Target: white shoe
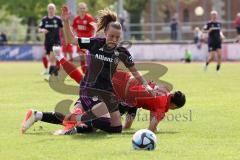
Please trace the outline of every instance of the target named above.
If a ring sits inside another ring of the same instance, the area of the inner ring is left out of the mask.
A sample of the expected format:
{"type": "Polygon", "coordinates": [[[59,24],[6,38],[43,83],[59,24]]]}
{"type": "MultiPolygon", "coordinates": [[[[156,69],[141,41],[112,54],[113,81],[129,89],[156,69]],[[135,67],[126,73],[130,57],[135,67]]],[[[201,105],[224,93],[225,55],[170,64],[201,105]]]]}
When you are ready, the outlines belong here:
{"type": "Polygon", "coordinates": [[[47,69],[46,69],[40,74],[43,75],[48,75],[49,74],[49,70],[47,69]]]}
{"type": "Polygon", "coordinates": [[[21,130],[23,134],[37,121],[36,118],[36,111],[32,109],[30,109],[27,113],[25,117],[25,118],[22,123],[22,127],[21,130]]]}
{"type": "Polygon", "coordinates": [[[204,72],[208,71],[207,70],[207,67],[209,66],[205,65],[204,66],[204,72]]]}
{"type": "Polygon", "coordinates": [[[77,131],[76,127],[72,127],[74,128],[66,129],[60,129],[54,132],[53,135],[72,135],[77,134],[77,131]]]}

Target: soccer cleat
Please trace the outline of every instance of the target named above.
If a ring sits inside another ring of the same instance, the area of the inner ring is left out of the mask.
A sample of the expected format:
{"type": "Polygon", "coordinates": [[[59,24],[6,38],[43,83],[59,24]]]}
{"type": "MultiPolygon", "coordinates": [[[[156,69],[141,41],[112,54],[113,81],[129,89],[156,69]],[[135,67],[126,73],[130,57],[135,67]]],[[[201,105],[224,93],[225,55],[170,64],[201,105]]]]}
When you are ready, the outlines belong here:
{"type": "Polygon", "coordinates": [[[36,112],[36,111],[32,109],[30,109],[27,113],[25,117],[25,118],[22,123],[22,127],[21,130],[23,134],[37,121],[36,118],[36,114],[35,116],[36,112]]]}
{"type": "Polygon", "coordinates": [[[48,75],[49,74],[49,70],[47,69],[46,69],[40,74],[43,75],[48,75]]]}
{"type": "Polygon", "coordinates": [[[63,129],[58,130],[53,133],[55,135],[72,135],[77,134],[77,130],[76,127],[70,128],[67,129],[66,127],[63,129]]]}

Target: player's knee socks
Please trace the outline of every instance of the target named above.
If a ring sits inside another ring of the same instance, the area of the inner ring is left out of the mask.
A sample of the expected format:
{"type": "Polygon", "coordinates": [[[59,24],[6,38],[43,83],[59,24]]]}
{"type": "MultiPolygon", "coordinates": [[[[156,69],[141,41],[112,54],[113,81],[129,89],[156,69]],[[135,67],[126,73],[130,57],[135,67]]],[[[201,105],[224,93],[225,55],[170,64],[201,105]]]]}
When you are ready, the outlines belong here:
{"type": "Polygon", "coordinates": [[[49,74],[52,75],[55,69],[55,66],[51,65],[49,68],[49,74]]]}
{"type": "Polygon", "coordinates": [[[76,129],[77,129],[77,133],[89,133],[93,131],[93,128],[89,126],[77,126],[76,129]]]}
{"type": "Polygon", "coordinates": [[[49,74],[52,75],[54,74],[56,77],[58,74],[58,69],[55,65],[51,65],[49,69],[49,74]]]}
{"type": "Polygon", "coordinates": [[[209,64],[208,60],[206,63],[206,66],[210,65],[209,64]]]}
{"type": "Polygon", "coordinates": [[[83,113],[83,114],[77,117],[77,121],[80,121],[86,123],[90,122],[98,118],[99,117],[95,117],[97,116],[90,110],[83,113]]]}
{"type": "Polygon", "coordinates": [[[48,67],[48,60],[46,56],[43,56],[42,58],[42,62],[45,69],[49,68],[48,67]]]}
{"type": "MultiPolygon", "coordinates": [[[[111,124],[110,119],[111,118],[100,117],[100,118],[92,120],[90,124],[93,128],[96,128],[107,132],[107,131],[111,124]]],[[[87,124],[89,124],[88,122],[87,124]]]]}
{"type": "Polygon", "coordinates": [[[83,77],[83,76],[79,70],[70,62],[68,61],[64,58],[60,60],[60,64],[61,64],[63,68],[69,76],[73,79],[79,84],[83,77]]]}
{"type": "Polygon", "coordinates": [[[62,124],[65,116],[61,113],[57,112],[43,112],[43,115],[41,121],[54,124],[62,124]]]}
{"type": "Polygon", "coordinates": [[[57,59],[56,64],[56,66],[59,70],[60,68],[60,63],[57,59]]]}
{"type": "Polygon", "coordinates": [[[82,73],[86,73],[86,65],[85,61],[80,61],[82,71],[84,72],[82,73]]]}
{"type": "Polygon", "coordinates": [[[218,64],[216,68],[217,72],[218,71],[220,70],[220,66],[222,65],[218,64]]]}
{"type": "Polygon", "coordinates": [[[122,125],[120,126],[113,126],[115,127],[111,126],[110,126],[104,129],[104,131],[108,132],[109,133],[121,133],[122,131],[122,125]]]}

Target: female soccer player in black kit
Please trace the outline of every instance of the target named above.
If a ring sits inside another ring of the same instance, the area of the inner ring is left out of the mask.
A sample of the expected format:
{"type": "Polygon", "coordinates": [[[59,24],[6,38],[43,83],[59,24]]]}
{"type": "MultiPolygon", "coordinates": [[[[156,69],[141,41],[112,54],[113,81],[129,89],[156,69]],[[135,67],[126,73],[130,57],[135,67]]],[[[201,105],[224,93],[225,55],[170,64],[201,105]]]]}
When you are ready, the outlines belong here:
{"type": "Polygon", "coordinates": [[[88,66],[87,71],[80,85],[80,97],[78,103],[80,103],[84,109],[85,112],[80,116],[77,117],[77,120],[86,123],[86,124],[95,128],[106,130],[107,128],[114,127],[121,132],[122,127],[121,122],[117,99],[113,93],[112,77],[116,70],[117,66],[120,60],[128,68],[135,78],[139,80],[145,87],[150,93],[154,94],[153,90],[148,84],[146,80],[142,77],[134,66],[134,63],[130,54],[126,48],[118,46],[122,32],[122,27],[120,23],[116,21],[117,19],[116,13],[111,11],[107,9],[99,11],[99,17],[97,27],[98,27],[97,31],[103,30],[105,34],[105,38],[86,38],[74,37],[70,29],[69,20],[69,14],[68,9],[65,5],[62,10],[62,17],[64,24],[64,32],[66,36],[68,43],[74,44],[78,44],[80,48],[89,50],[89,55],[87,59],[88,66]]]}
{"type": "Polygon", "coordinates": [[[58,74],[58,68],[56,65],[57,62],[55,57],[52,51],[53,51],[52,48],[54,45],[61,45],[59,32],[61,32],[63,26],[61,18],[57,16],[55,16],[56,7],[53,3],[49,3],[47,8],[48,10],[48,16],[44,16],[41,21],[39,28],[39,32],[45,34],[45,39],[44,43],[47,56],[50,63],[49,66],[49,74],[51,75],[53,74],[57,76],[58,74]]]}
{"type": "Polygon", "coordinates": [[[209,33],[208,34],[208,47],[209,53],[207,61],[205,65],[205,66],[204,70],[206,71],[209,64],[213,59],[214,61],[214,53],[217,53],[217,64],[216,71],[219,71],[220,69],[221,61],[222,51],[221,47],[222,48],[221,44],[224,37],[221,30],[222,29],[222,25],[221,23],[217,21],[217,17],[218,13],[215,11],[211,11],[211,19],[204,27],[205,32],[209,33]]]}

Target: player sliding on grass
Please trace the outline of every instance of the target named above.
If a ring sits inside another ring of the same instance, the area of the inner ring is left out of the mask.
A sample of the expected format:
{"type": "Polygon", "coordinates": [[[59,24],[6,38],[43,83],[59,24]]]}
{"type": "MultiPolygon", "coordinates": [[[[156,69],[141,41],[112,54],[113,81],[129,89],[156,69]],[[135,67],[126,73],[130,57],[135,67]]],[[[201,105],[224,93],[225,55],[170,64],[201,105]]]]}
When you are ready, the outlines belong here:
{"type": "MultiPolygon", "coordinates": [[[[156,132],[156,128],[160,120],[164,118],[166,112],[170,109],[174,109],[181,108],[185,103],[185,96],[182,92],[178,91],[173,93],[169,93],[161,96],[161,94],[167,90],[163,87],[159,86],[152,82],[148,82],[149,85],[156,90],[156,96],[153,96],[147,92],[145,88],[140,84],[138,80],[132,77],[130,73],[118,70],[117,70],[112,79],[114,91],[118,99],[125,102],[127,105],[119,104],[121,115],[128,111],[128,117],[125,124],[125,128],[130,128],[135,116],[137,108],[143,107],[142,108],[150,111],[151,115],[149,129],[156,132]]],[[[50,123],[67,125],[67,127],[58,134],[69,134],[86,132],[90,132],[94,130],[94,128],[90,126],[78,126],[75,128],[71,127],[77,124],[77,121],[69,123],[67,120],[70,120],[63,115],[63,114],[55,112],[42,112],[31,110],[30,109],[27,115],[23,124],[24,130],[25,131],[35,122],[39,120],[50,123]]],[[[79,84],[83,77],[80,71],[71,63],[66,60],[60,53],[60,49],[54,46],[54,52],[60,63],[69,76],[75,80],[79,84]]],[[[81,114],[81,106],[76,103],[75,107],[74,114],[81,114]]],[[[107,132],[113,133],[113,131],[104,129],[107,132]]]]}
{"type": "Polygon", "coordinates": [[[67,42],[73,44],[78,44],[80,48],[89,50],[89,54],[86,74],[80,84],[80,92],[79,105],[81,105],[85,112],[77,117],[77,120],[85,123],[89,126],[91,126],[95,128],[104,130],[111,129],[115,126],[117,131],[121,132],[121,119],[118,107],[118,101],[116,97],[113,92],[112,77],[115,72],[118,65],[120,61],[128,68],[136,79],[150,92],[154,94],[153,90],[148,84],[146,80],[142,77],[134,66],[134,63],[130,54],[126,48],[118,46],[122,32],[122,28],[121,23],[117,22],[117,18],[116,13],[111,11],[107,9],[99,11],[97,27],[98,32],[103,30],[105,37],[103,38],[87,38],[75,37],[71,31],[70,27],[69,20],[70,15],[67,7],[65,5],[62,10],[62,17],[64,24],[64,33],[66,34],[67,42]]]}

